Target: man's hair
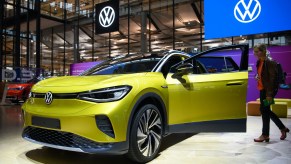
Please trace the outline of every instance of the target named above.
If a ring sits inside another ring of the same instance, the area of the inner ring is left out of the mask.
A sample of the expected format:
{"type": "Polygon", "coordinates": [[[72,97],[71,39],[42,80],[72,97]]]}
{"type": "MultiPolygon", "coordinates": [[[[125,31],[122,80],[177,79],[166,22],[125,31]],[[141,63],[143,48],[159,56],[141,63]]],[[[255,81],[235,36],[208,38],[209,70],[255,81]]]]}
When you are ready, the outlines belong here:
{"type": "Polygon", "coordinates": [[[260,43],[262,44],[255,45],[254,48],[258,48],[260,50],[258,51],[267,52],[267,48],[266,44],[260,43]]]}

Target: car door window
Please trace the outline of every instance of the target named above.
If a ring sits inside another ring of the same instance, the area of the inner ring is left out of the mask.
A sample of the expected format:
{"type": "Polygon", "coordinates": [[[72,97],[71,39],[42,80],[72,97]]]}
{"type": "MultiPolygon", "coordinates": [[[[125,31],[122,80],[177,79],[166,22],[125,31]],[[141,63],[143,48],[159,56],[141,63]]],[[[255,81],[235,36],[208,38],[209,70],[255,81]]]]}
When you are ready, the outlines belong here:
{"type": "Polygon", "coordinates": [[[178,56],[174,55],[176,56],[172,56],[165,62],[166,63],[162,66],[161,71],[163,74],[165,78],[168,72],[169,73],[171,67],[176,64],[182,61],[183,60],[182,57],[177,55],[178,56]]]}
{"type": "MultiPolygon", "coordinates": [[[[202,74],[217,73],[221,73],[230,72],[239,71],[239,68],[235,61],[230,57],[226,57],[220,56],[217,57],[213,56],[203,56],[201,57],[193,58],[192,60],[188,60],[182,63],[182,64],[186,64],[188,63],[192,65],[193,65],[193,74],[202,74]]],[[[175,68],[174,68],[169,72],[175,72],[175,68]]]]}
{"type": "Polygon", "coordinates": [[[177,68],[178,68],[182,65],[186,64],[190,64],[193,65],[193,74],[208,74],[221,73],[238,72],[247,70],[248,66],[247,64],[248,60],[248,56],[244,53],[247,52],[244,47],[230,48],[226,47],[216,51],[203,52],[192,57],[184,61],[183,61],[171,68],[170,72],[174,73],[178,71],[177,68]]]}
{"type": "Polygon", "coordinates": [[[196,58],[197,68],[199,73],[220,73],[234,71],[238,71],[239,69],[237,65],[232,59],[231,57],[198,57],[200,58],[196,58]],[[202,72],[201,69],[202,67],[205,71],[206,72],[202,72]]]}

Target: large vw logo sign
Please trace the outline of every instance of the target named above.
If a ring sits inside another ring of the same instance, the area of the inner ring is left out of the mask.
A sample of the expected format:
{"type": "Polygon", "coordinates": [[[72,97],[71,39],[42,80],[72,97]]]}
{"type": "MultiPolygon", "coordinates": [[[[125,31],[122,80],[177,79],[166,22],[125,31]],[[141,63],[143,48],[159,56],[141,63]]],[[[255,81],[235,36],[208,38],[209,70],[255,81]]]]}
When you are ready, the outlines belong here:
{"type": "Polygon", "coordinates": [[[46,104],[49,105],[51,104],[53,100],[53,96],[51,92],[47,92],[45,95],[44,99],[46,104]]]}
{"type": "Polygon", "coordinates": [[[260,14],[261,10],[261,5],[259,1],[257,0],[249,0],[248,4],[245,3],[245,0],[240,0],[236,5],[234,9],[234,15],[236,19],[240,22],[245,23],[249,23],[257,19],[260,14]]]}
{"type": "Polygon", "coordinates": [[[108,27],[111,26],[114,21],[115,17],[115,12],[112,7],[108,6],[104,7],[101,11],[99,15],[99,21],[100,25],[104,27],[108,27]]]}

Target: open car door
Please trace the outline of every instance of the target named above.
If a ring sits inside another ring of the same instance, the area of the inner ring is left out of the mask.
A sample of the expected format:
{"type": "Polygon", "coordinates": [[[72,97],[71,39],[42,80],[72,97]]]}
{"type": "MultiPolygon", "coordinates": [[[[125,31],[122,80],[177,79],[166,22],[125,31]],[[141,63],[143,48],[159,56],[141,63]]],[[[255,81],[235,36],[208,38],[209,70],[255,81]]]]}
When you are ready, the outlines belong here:
{"type": "Polygon", "coordinates": [[[215,48],[198,54],[175,65],[171,68],[170,72],[167,76],[166,80],[169,92],[169,131],[172,133],[183,132],[246,132],[246,101],[248,81],[248,57],[249,49],[248,45],[244,44],[242,45],[234,45],[215,48]]]}

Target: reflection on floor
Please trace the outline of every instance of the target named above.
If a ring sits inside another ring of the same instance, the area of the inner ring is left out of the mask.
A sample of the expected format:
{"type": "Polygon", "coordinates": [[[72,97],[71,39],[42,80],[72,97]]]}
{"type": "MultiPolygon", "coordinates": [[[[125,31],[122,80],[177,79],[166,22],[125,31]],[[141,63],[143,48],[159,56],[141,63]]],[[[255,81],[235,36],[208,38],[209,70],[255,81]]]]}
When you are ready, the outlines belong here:
{"type": "MultiPolygon", "coordinates": [[[[243,163],[291,163],[291,134],[289,134],[286,140],[282,141],[279,139],[280,135],[280,132],[273,122],[271,122],[271,128],[270,143],[254,143],[253,138],[258,137],[261,130],[261,117],[249,116],[247,123],[247,133],[209,133],[187,134],[173,134],[166,137],[163,141],[162,150],[157,158],[149,163],[163,163],[167,164],[188,163],[234,163],[238,164],[243,163]]],[[[100,164],[119,163],[133,163],[123,156],[107,156],[95,155],[59,150],[45,147],[31,143],[22,139],[21,134],[23,120],[21,114],[21,109],[20,105],[16,105],[12,106],[0,106],[0,163],[10,164],[19,163],[23,164],[28,163],[43,163],[47,164],[68,163],[72,164],[77,163],[96,163],[100,164]]],[[[290,117],[281,119],[285,125],[291,129],[291,109],[288,110],[289,116],[290,117]]]]}

